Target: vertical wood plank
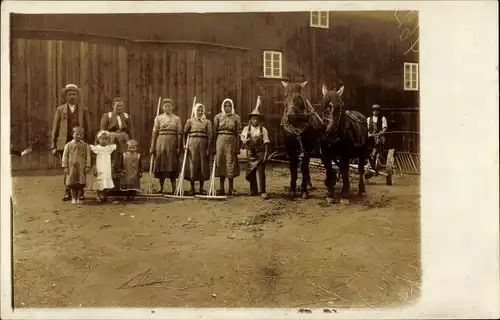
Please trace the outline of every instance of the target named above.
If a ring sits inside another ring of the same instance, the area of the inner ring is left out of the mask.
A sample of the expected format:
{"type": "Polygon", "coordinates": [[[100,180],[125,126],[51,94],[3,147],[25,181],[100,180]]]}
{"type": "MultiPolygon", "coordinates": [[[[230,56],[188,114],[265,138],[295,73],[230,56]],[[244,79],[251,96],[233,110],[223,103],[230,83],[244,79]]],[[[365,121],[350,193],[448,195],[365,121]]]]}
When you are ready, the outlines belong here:
{"type": "MultiPolygon", "coordinates": [[[[148,108],[148,123],[151,123],[151,128],[152,126],[154,117],[156,116],[157,104],[158,98],[163,95],[164,89],[165,78],[163,75],[163,70],[167,68],[165,66],[166,62],[164,58],[164,52],[163,48],[155,48],[154,53],[154,59],[152,67],[153,69],[153,78],[154,88],[148,108]]],[[[146,136],[150,134],[149,129],[146,133],[146,136]]]]}
{"type": "MultiPolygon", "coordinates": [[[[112,100],[117,96],[116,91],[116,84],[114,80],[114,75],[115,61],[113,61],[114,55],[113,57],[114,47],[110,45],[106,45],[105,76],[105,87],[106,105],[108,110],[111,110],[112,106],[112,100]]],[[[125,101],[126,105],[126,112],[130,112],[130,106],[125,101]]]]}
{"type": "Polygon", "coordinates": [[[39,152],[40,161],[39,166],[44,169],[51,167],[51,162],[49,156],[49,141],[50,125],[48,119],[46,119],[46,111],[47,107],[46,103],[47,99],[47,72],[48,68],[45,48],[47,44],[47,40],[36,40],[34,48],[35,50],[35,58],[38,63],[36,63],[36,73],[37,79],[33,88],[36,99],[34,119],[35,125],[35,136],[34,141],[40,147],[39,152]]]}
{"type": "Polygon", "coordinates": [[[201,58],[202,76],[202,87],[204,102],[207,109],[207,117],[213,121],[215,105],[213,95],[213,91],[212,78],[213,76],[212,71],[213,67],[212,65],[213,61],[210,56],[210,53],[204,52],[201,58]]]}
{"type": "Polygon", "coordinates": [[[243,109],[242,115],[247,113],[246,112],[251,106],[244,104],[242,97],[242,84],[243,80],[242,73],[242,59],[241,57],[238,53],[235,59],[235,76],[236,96],[236,100],[241,109],[242,111],[243,109]]]}
{"type": "Polygon", "coordinates": [[[203,75],[203,53],[200,51],[196,51],[195,61],[194,66],[195,64],[195,94],[199,97],[200,101],[204,104],[206,108],[207,108],[211,107],[207,104],[208,101],[206,96],[206,92],[204,91],[203,80],[204,82],[203,75]]]}
{"type": "Polygon", "coordinates": [[[118,58],[119,64],[119,94],[125,99],[131,103],[128,98],[128,54],[127,47],[123,46],[119,46],[118,58]]]}
{"type": "Polygon", "coordinates": [[[56,41],[56,65],[57,81],[56,85],[57,95],[57,104],[59,105],[63,103],[64,103],[64,99],[61,95],[60,89],[64,87],[66,84],[64,79],[63,58],[63,44],[62,46],[63,41],[56,41]]]}
{"type": "MultiPolygon", "coordinates": [[[[174,101],[174,106],[175,104],[177,110],[179,108],[179,102],[177,98],[177,89],[178,85],[177,81],[177,52],[174,50],[170,50],[169,59],[169,67],[168,72],[169,88],[168,97],[174,101]]],[[[174,111],[178,114],[178,110],[174,111]]]]}
{"type": "Polygon", "coordinates": [[[192,105],[192,101],[195,96],[197,96],[197,102],[201,102],[203,101],[200,96],[201,93],[196,91],[196,64],[195,66],[196,60],[196,50],[187,50],[186,55],[186,99],[189,106],[189,117],[191,111],[192,105]]]}
{"type": "Polygon", "coordinates": [[[223,99],[221,93],[220,94],[221,89],[220,88],[222,83],[220,79],[222,74],[221,70],[220,72],[220,68],[222,57],[219,55],[215,55],[214,58],[214,78],[213,82],[214,92],[214,99],[216,106],[217,112],[216,114],[220,112],[220,103],[221,105],[223,99]]]}
{"type": "MultiPolygon", "coordinates": [[[[17,131],[21,137],[20,142],[22,149],[27,148],[29,144],[28,131],[25,123],[29,116],[29,105],[27,88],[27,84],[29,77],[27,53],[27,40],[23,39],[18,39],[17,56],[18,54],[18,65],[16,74],[18,91],[17,92],[19,99],[19,103],[15,111],[19,114],[17,123],[18,129],[17,131]]],[[[25,159],[21,158],[19,162],[19,167],[22,169],[28,169],[30,164],[31,156],[29,155],[25,159]]]]}
{"type": "Polygon", "coordinates": [[[101,83],[100,66],[100,61],[101,59],[99,50],[99,46],[96,44],[92,44],[92,99],[95,106],[95,111],[96,110],[92,116],[95,123],[97,127],[99,127],[102,114],[104,113],[103,107],[101,103],[102,99],[100,87],[101,83]]]}
{"type": "MultiPolygon", "coordinates": [[[[139,106],[143,104],[144,99],[143,94],[143,71],[142,54],[138,47],[134,46],[134,52],[133,59],[130,65],[133,71],[129,75],[130,81],[132,78],[135,83],[134,89],[129,89],[131,90],[129,95],[132,94],[134,102],[133,102],[135,106],[139,106]]],[[[142,119],[140,115],[133,112],[132,116],[137,123],[141,123],[142,119]]]]}
{"type": "MultiPolygon", "coordinates": [[[[57,92],[56,55],[56,42],[52,40],[48,40],[46,46],[45,55],[47,58],[47,69],[46,78],[47,83],[46,106],[46,114],[45,116],[48,123],[48,136],[47,138],[50,147],[51,139],[52,122],[55,114],[55,111],[58,105],[57,92]]],[[[49,162],[53,168],[58,167],[58,162],[55,157],[49,154],[49,162]]]]}
{"type": "MultiPolygon", "coordinates": [[[[162,83],[162,87],[160,92],[159,95],[163,98],[167,96],[169,91],[169,81],[168,77],[169,63],[169,53],[167,48],[163,48],[161,53],[162,59],[162,67],[161,71],[162,83]]],[[[157,107],[156,104],[155,107],[157,107]]],[[[156,113],[156,108],[155,111],[156,113]]]]}
{"type": "MultiPolygon", "coordinates": [[[[104,93],[106,98],[105,102],[107,110],[111,110],[112,106],[112,100],[117,96],[116,91],[116,84],[114,80],[114,73],[115,75],[114,69],[116,64],[114,60],[114,47],[110,45],[106,45],[105,48],[105,62],[104,60],[105,72],[104,93]]],[[[126,105],[126,112],[130,112],[129,106],[130,105],[126,105]]]]}
{"type": "Polygon", "coordinates": [[[105,44],[98,44],[96,47],[96,55],[98,63],[97,64],[97,72],[96,76],[97,82],[96,84],[97,102],[101,111],[100,114],[102,115],[103,113],[109,111],[105,103],[106,99],[105,98],[105,90],[106,86],[105,81],[105,69],[104,65],[105,61],[105,44]]]}
{"type": "MultiPolygon", "coordinates": [[[[26,126],[28,146],[33,144],[36,132],[36,124],[34,115],[36,115],[36,96],[33,91],[34,88],[33,83],[37,80],[36,65],[29,62],[32,61],[36,61],[36,49],[34,47],[36,40],[28,39],[26,45],[26,59],[27,63],[26,70],[26,100],[27,116],[24,120],[24,125],[26,126]]],[[[39,152],[29,153],[29,169],[38,169],[40,157],[39,152]]]]}
{"type": "MultiPolygon", "coordinates": [[[[89,104],[89,80],[88,76],[89,72],[89,59],[90,57],[89,52],[88,43],[84,42],[80,42],[80,66],[79,64],[80,69],[80,79],[79,84],[80,82],[81,92],[80,101],[81,105],[88,108],[89,111],[95,107],[89,104]]],[[[95,126],[92,122],[91,127],[95,131],[95,126]]]]}
{"type": "MultiPolygon", "coordinates": [[[[139,106],[138,98],[137,94],[140,78],[140,73],[138,73],[138,68],[139,68],[137,56],[137,51],[135,46],[128,46],[127,64],[128,96],[128,104],[131,106],[139,106]]],[[[135,120],[134,118],[134,123],[140,123],[134,113],[135,120]]]]}
{"type": "Polygon", "coordinates": [[[186,50],[178,50],[177,53],[177,101],[178,99],[177,106],[178,115],[181,119],[181,122],[184,122],[186,120],[189,113],[186,109],[187,104],[186,101],[186,50]]]}

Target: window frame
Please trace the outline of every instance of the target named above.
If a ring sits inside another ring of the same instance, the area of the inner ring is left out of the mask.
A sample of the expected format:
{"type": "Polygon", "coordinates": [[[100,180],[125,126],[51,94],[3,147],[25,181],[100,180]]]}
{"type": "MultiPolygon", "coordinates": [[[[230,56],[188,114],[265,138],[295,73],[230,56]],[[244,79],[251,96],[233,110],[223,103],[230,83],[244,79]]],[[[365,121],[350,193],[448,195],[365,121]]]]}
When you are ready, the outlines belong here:
{"type": "Polygon", "coordinates": [[[282,79],[283,77],[283,52],[279,51],[265,50],[264,49],[262,57],[263,75],[264,78],[275,79],[282,79]],[[274,61],[274,56],[275,54],[279,54],[279,66],[278,71],[279,69],[279,75],[277,76],[274,75],[274,71],[275,69],[273,65],[274,65],[275,59],[274,61]],[[271,56],[271,64],[270,68],[271,70],[271,74],[266,74],[266,54],[270,54],[271,56]]]}
{"type": "Polygon", "coordinates": [[[310,27],[318,28],[329,29],[329,11],[310,11],[310,27]],[[322,25],[321,22],[321,15],[322,13],[326,13],[326,25],[322,25]],[[313,23],[313,14],[316,13],[317,15],[317,23],[313,23]]]}
{"type": "Polygon", "coordinates": [[[419,63],[413,62],[404,62],[403,71],[403,86],[405,91],[419,91],[419,63]],[[407,80],[409,80],[410,85],[408,87],[407,84],[407,80]],[[406,71],[408,66],[409,70],[408,74],[406,71]],[[413,75],[415,75],[415,80],[413,80],[413,75]]]}

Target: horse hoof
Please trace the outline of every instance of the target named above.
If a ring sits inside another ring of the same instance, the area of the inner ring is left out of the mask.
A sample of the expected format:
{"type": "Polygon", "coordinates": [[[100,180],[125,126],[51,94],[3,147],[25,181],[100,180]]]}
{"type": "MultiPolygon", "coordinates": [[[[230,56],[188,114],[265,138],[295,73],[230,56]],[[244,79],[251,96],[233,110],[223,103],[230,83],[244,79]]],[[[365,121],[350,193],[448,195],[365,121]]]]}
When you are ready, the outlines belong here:
{"type": "Polygon", "coordinates": [[[308,197],[309,197],[307,192],[303,192],[301,195],[301,198],[304,199],[308,199],[308,197]]]}
{"type": "Polygon", "coordinates": [[[333,204],[333,198],[331,197],[327,197],[326,200],[328,204],[333,204]]]}
{"type": "Polygon", "coordinates": [[[344,205],[348,205],[350,203],[348,199],[341,199],[340,202],[340,204],[344,205]]]}

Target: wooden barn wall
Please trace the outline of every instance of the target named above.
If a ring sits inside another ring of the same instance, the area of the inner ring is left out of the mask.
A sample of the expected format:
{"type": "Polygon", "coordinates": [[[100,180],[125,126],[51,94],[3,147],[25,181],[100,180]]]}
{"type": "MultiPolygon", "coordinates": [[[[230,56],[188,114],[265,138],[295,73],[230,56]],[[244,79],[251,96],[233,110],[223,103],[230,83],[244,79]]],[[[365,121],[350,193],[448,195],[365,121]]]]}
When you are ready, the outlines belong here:
{"type": "Polygon", "coordinates": [[[93,134],[97,132],[102,115],[111,110],[111,100],[118,95],[126,100],[126,110],[132,118],[136,129],[136,139],[140,142],[141,152],[148,153],[152,128],[159,96],[173,98],[177,113],[184,124],[190,114],[194,95],[207,109],[207,116],[210,120],[219,112],[222,100],[227,97],[233,99],[238,113],[247,114],[251,109],[250,105],[249,74],[244,69],[248,64],[241,52],[180,49],[164,46],[127,45],[67,41],[24,39],[12,40],[11,53],[12,88],[11,95],[11,143],[17,149],[24,149],[30,144],[35,146],[35,152],[25,157],[13,159],[12,166],[13,170],[47,169],[61,167],[49,152],[52,122],[56,107],[64,102],[59,90],[69,83],[77,84],[82,89],[81,104],[89,109],[93,134]]]}
{"type": "MultiPolygon", "coordinates": [[[[414,43],[418,43],[418,15],[406,12],[379,11],[375,12],[330,12],[330,29],[309,28],[309,12],[215,13],[211,14],[85,15],[13,15],[12,24],[13,30],[59,30],[142,40],[163,40],[167,41],[188,40],[220,43],[251,48],[245,57],[240,54],[230,53],[224,58],[219,51],[195,55],[196,65],[202,60],[203,68],[188,68],[186,61],[194,59],[184,50],[168,50],[164,52],[157,48],[130,47],[108,45],[108,49],[122,47],[122,57],[117,64],[123,67],[110,66],[112,59],[101,57],[87,58],[89,66],[88,77],[104,68],[114,68],[122,85],[106,84],[109,90],[92,99],[110,100],[117,92],[128,97],[130,114],[135,113],[139,123],[149,126],[156,109],[158,91],[162,88],[181,106],[190,105],[192,97],[188,98],[191,82],[186,80],[194,72],[195,78],[212,78],[212,94],[207,87],[196,80],[194,86],[200,93],[211,112],[210,117],[220,109],[221,95],[230,95],[236,103],[236,109],[246,123],[248,112],[253,109],[257,94],[264,98],[263,109],[267,116],[266,124],[270,132],[274,147],[280,147],[279,120],[283,106],[280,102],[283,94],[281,79],[262,79],[262,50],[275,50],[283,52],[283,80],[298,81],[308,80],[306,94],[314,104],[320,101],[323,82],[330,87],[345,85],[344,100],[347,106],[369,115],[371,104],[378,103],[385,109],[414,109],[419,107],[419,92],[403,91],[403,62],[419,62],[418,52],[408,51],[414,43]],[[186,69],[168,80],[162,78],[160,69],[174,67],[186,64],[186,69]],[[229,75],[222,82],[226,85],[220,85],[218,75],[229,75]],[[148,116],[137,113],[140,108],[146,108],[148,116]],[[230,64],[225,64],[228,59],[241,60],[230,64]],[[235,76],[236,85],[231,77],[233,73],[242,77],[235,76]],[[207,103],[205,95],[213,97],[207,103]],[[102,64],[91,62],[100,59],[102,64]],[[147,75],[148,70],[152,70],[152,75],[147,75]],[[258,34],[267,36],[247,36],[258,34]],[[119,75],[127,75],[127,80],[119,75]]],[[[396,125],[400,130],[419,131],[418,113],[407,111],[387,111],[386,115],[393,129],[396,125]]],[[[417,144],[408,142],[414,138],[400,138],[406,142],[398,142],[403,149],[417,144]]],[[[95,79],[87,84],[89,91],[98,84],[104,86],[103,80],[95,79]]],[[[106,46],[88,43],[89,53],[94,47],[105,52],[106,46]]],[[[65,73],[81,71],[75,64],[65,73]]],[[[57,83],[58,88],[66,83],[57,83]]]]}

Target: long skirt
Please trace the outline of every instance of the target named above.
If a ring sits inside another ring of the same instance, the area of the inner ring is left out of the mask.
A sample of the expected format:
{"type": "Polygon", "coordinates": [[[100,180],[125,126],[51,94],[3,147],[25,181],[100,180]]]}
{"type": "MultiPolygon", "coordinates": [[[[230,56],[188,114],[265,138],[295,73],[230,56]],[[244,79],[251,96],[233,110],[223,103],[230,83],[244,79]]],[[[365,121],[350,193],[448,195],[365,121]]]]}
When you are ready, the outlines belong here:
{"type": "Polygon", "coordinates": [[[234,178],[240,175],[240,169],[237,156],[238,141],[239,137],[236,135],[218,135],[216,143],[216,168],[215,173],[216,177],[234,178]]]}
{"type": "Polygon", "coordinates": [[[208,147],[208,141],[206,138],[196,137],[190,137],[188,144],[188,155],[185,167],[184,178],[189,181],[205,181],[209,180],[210,176],[210,169],[209,156],[207,153],[208,147]]]}
{"type": "Polygon", "coordinates": [[[179,171],[179,156],[177,153],[178,142],[177,135],[159,135],[156,142],[156,148],[155,167],[154,174],[156,178],[161,179],[169,178],[173,179],[177,178],[179,171]]]}

